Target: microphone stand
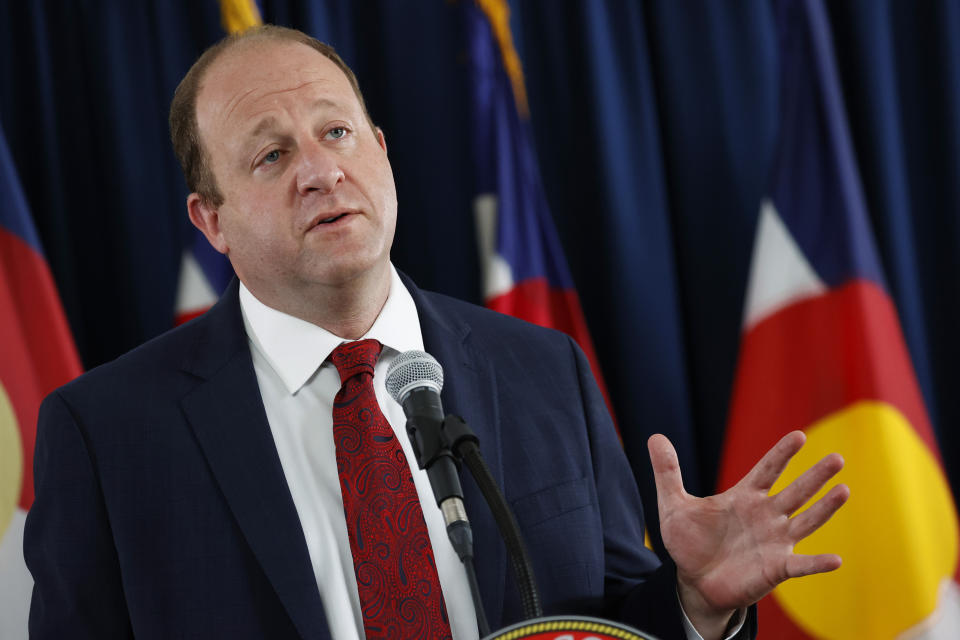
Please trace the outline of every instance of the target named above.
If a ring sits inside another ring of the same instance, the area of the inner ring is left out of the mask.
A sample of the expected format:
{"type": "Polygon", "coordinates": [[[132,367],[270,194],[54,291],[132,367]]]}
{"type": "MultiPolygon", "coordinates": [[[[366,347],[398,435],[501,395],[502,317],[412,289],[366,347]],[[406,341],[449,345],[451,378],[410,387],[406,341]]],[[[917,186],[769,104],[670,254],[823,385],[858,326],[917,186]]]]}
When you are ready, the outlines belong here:
{"type": "Polygon", "coordinates": [[[439,417],[443,415],[439,395],[436,391],[419,388],[410,392],[405,398],[404,408],[407,415],[406,429],[419,466],[426,471],[437,503],[444,519],[449,540],[465,568],[477,617],[478,627],[481,638],[489,635],[490,631],[479,591],[474,562],[472,529],[463,503],[463,495],[457,470],[458,466],[443,428],[444,424],[439,417]]]}
{"type": "Polygon", "coordinates": [[[427,470],[435,496],[447,526],[447,533],[453,547],[465,568],[477,616],[480,638],[490,635],[489,627],[479,590],[474,563],[472,530],[463,503],[463,495],[456,469],[458,460],[466,464],[476,482],[493,516],[508,551],[526,619],[542,617],[542,606],[530,559],[517,522],[504,496],[480,452],[478,438],[462,418],[448,414],[440,424],[432,417],[439,408],[439,395],[413,390],[410,396],[417,396],[407,422],[407,430],[420,468],[427,470]]]}
{"type": "Polygon", "coordinates": [[[533,637],[519,634],[544,631],[545,627],[559,631],[587,630],[599,638],[635,638],[642,640],[652,637],[615,623],[593,618],[565,617],[543,618],[541,601],[530,559],[516,520],[503,494],[480,452],[478,439],[463,419],[455,415],[444,415],[440,399],[443,377],[439,363],[429,355],[418,351],[407,351],[388,368],[386,386],[390,395],[402,405],[407,418],[406,429],[419,466],[426,471],[437,503],[442,513],[450,541],[465,568],[477,617],[478,629],[482,638],[489,638],[490,632],[479,590],[474,563],[473,536],[464,505],[458,470],[461,462],[467,465],[491,511],[509,554],[525,618],[532,622],[515,625],[498,633],[498,638],[533,637]],[[618,635],[606,635],[606,630],[616,631],[618,635]]]}
{"type": "MultiPolygon", "coordinates": [[[[458,459],[462,460],[470,471],[491,511],[508,551],[521,599],[524,613],[527,620],[543,616],[539,592],[528,553],[517,522],[503,494],[479,450],[478,438],[462,418],[452,414],[445,417],[441,430],[441,436],[458,459]]],[[[476,604],[479,600],[478,594],[474,599],[476,604]]]]}

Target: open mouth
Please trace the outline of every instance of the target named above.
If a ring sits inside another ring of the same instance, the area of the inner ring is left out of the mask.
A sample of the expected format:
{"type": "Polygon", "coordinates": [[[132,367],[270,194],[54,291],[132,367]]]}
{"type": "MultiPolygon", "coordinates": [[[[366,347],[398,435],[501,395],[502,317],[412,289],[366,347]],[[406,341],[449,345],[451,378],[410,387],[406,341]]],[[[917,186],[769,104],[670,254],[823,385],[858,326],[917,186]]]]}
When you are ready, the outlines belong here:
{"type": "Polygon", "coordinates": [[[317,224],[329,224],[335,222],[339,220],[348,214],[345,212],[320,220],[317,224]]]}

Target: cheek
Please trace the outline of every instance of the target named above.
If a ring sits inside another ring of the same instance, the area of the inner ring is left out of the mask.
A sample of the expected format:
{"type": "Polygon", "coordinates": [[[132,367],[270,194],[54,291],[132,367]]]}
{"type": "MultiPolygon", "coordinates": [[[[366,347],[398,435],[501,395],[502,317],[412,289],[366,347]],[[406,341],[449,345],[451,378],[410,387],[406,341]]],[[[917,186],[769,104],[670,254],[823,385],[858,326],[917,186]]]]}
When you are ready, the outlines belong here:
{"type": "Polygon", "coordinates": [[[389,248],[392,244],[395,233],[397,218],[397,196],[392,181],[378,195],[380,200],[379,205],[381,216],[382,239],[385,247],[389,248]]]}
{"type": "Polygon", "coordinates": [[[251,254],[271,252],[283,242],[284,235],[270,215],[250,211],[241,213],[236,212],[230,217],[222,222],[221,226],[224,238],[233,253],[251,254]]]}
{"type": "Polygon", "coordinates": [[[397,196],[396,189],[391,167],[388,162],[384,162],[376,176],[377,184],[379,187],[376,195],[379,207],[384,216],[384,220],[392,226],[395,222],[397,213],[397,196]]]}

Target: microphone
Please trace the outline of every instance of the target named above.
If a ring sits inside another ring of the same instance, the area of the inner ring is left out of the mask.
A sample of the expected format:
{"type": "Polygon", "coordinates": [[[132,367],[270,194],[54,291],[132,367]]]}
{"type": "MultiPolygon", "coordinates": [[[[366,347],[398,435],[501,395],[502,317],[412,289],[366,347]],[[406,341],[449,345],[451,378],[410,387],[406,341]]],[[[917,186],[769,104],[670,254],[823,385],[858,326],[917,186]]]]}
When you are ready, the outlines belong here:
{"type": "Polygon", "coordinates": [[[440,395],[443,384],[443,371],[436,359],[423,351],[411,350],[400,354],[388,367],[385,380],[386,389],[393,399],[401,404],[407,419],[406,428],[420,468],[426,469],[437,503],[441,509],[451,543],[465,567],[478,619],[480,637],[488,636],[489,631],[474,566],[472,532],[463,503],[463,495],[451,446],[467,465],[489,506],[506,545],[517,580],[524,611],[529,619],[543,616],[539,594],[528,555],[518,526],[508,504],[480,453],[477,437],[459,416],[444,416],[440,395]]]}
{"type": "Polygon", "coordinates": [[[444,415],[440,395],[443,384],[443,370],[435,358],[423,351],[413,350],[399,354],[387,369],[385,387],[390,396],[402,406],[407,419],[406,427],[419,467],[426,470],[437,502],[449,532],[451,525],[460,522],[468,524],[457,467],[448,441],[443,432],[444,415]]]}

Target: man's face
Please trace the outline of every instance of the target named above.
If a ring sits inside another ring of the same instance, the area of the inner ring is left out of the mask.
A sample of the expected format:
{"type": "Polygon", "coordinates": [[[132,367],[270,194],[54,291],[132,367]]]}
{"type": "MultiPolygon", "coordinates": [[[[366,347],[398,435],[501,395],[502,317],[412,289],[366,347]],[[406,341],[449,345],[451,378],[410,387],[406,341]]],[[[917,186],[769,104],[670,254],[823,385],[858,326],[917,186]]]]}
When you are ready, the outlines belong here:
{"type": "Polygon", "coordinates": [[[269,304],[283,306],[318,285],[340,287],[362,278],[379,283],[389,276],[389,252],[395,229],[397,205],[395,186],[382,134],[373,131],[344,72],[322,54],[298,42],[250,41],[226,53],[208,69],[196,103],[201,140],[224,201],[219,207],[201,204],[193,195],[188,201],[191,217],[218,250],[228,255],[238,275],[253,293],[269,304]],[[208,220],[202,227],[198,216],[208,220]]]}

